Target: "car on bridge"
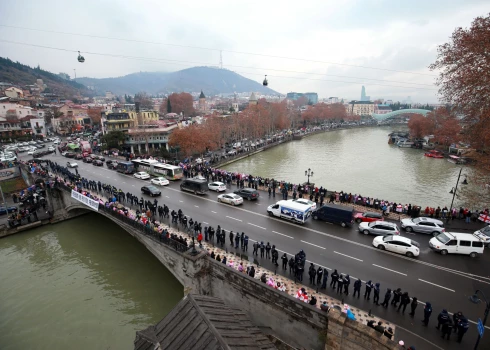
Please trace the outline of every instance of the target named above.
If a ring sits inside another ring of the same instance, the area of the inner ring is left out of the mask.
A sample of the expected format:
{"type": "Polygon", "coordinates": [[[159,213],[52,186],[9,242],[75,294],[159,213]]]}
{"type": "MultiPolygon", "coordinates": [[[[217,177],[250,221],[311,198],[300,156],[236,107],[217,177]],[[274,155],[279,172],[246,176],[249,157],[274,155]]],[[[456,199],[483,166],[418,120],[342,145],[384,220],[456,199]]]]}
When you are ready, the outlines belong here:
{"type": "Polygon", "coordinates": [[[142,179],[150,179],[150,175],[146,172],[137,172],[133,175],[135,178],[142,179]]]}
{"type": "Polygon", "coordinates": [[[430,218],[422,217],[417,218],[411,219],[410,218],[401,220],[401,227],[408,232],[416,232],[428,234],[433,234],[431,235],[436,236],[441,233],[446,231],[443,226],[443,222],[439,220],[430,218]]]}
{"type": "Polygon", "coordinates": [[[384,221],[384,219],[381,213],[371,212],[365,212],[363,213],[359,212],[354,215],[354,220],[358,223],[365,222],[380,221],[384,221]]]}
{"type": "Polygon", "coordinates": [[[142,193],[150,195],[152,197],[161,195],[161,191],[159,189],[152,185],[149,185],[141,187],[141,191],[142,193]]]}
{"type": "Polygon", "coordinates": [[[93,162],[92,158],[88,157],[83,157],[83,162],[86,163],[91,163],[93,162]]]}
{"type": "Polygon", "coordinates": [[[233,192],[236,194],[240,196],[245,199],[250,200],[256,200],[258,199],[260,195],[258,191],[254,189],[250,188],[242,188],[244,189],[239,189],[233,192]]]}
{"type": "Polygon", "coordinates": [[[99,159],[95,159],[92,164],[95,166],[103,166],[104,163],[100,160],[99,159]]]}
{"type": "Polygon", "coordinates": [[[67,167],[70,168],[74,168],[78,167],[78,164],[76,162],[72,161],[68,161],[67,163],[67,167]]]}
{"type": "Polygon", "coordinates": [[[222,194],[217,196],[217,201],[221,203],[225,203],[230,204],[234,206],[238,205],[243,204],[243,198],[238,195],[234,194],[222,194]]]}
{"type": "Polygon", "coordinates": [[[372,244],[375,247],[381,250],[389,251],[395,253],[404,255],[408,257],[412,257],[419,256],[420,248],[419,243],[408,238],[401,236],[390,235],[386,236],[379,236],[374,238],[372,244]]]}
{"type": "Polygon", "coordinates": [[[169,185],[169,180],[164,177],[158,177],[151,179],[150,183],[161,186],[164,186],[169,185]]]}
{"type": "Polygon", "coordinates": [[[366,235],[379,235],[383,236],[392,235],[399,235],[400,233],[398,227],[395,223],[384,221],[375,221],[371,222],[360,222],[358,229],[360,233],[364,233],[366,235]]]}
{"type": "Polygon", "coordinates": [[[218,182],[213,182],[208,184],[209,191],[210,190],[218,192],[226,191],[226,187],[225,183],[216,181],[218,182]]]}

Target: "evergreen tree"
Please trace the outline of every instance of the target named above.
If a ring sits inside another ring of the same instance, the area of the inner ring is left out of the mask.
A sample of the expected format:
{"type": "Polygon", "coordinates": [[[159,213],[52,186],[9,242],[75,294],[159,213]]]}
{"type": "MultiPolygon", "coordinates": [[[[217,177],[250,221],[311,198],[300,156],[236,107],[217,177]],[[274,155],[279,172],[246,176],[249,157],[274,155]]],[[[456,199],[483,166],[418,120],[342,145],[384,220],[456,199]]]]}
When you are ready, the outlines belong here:
{"type": "Polygon", "coordinates": [[[167,113],[171,113],[172,112],[171,101],[170,103],[170,98],[167,98],[167,113]]]}

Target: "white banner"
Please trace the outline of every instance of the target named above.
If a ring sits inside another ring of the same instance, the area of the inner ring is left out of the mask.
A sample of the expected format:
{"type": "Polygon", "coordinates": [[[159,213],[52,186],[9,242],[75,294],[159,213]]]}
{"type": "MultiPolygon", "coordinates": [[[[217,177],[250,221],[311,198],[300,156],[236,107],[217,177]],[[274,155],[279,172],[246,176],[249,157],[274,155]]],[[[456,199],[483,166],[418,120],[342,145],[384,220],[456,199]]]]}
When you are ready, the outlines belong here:
{"type": "Polygon", "coordinates": [[[71,197],[84,204],[88,206],[92,209],[98,212],[99,202],[89,198],[74,190],[72,190],[71,195],[71,197]]]}

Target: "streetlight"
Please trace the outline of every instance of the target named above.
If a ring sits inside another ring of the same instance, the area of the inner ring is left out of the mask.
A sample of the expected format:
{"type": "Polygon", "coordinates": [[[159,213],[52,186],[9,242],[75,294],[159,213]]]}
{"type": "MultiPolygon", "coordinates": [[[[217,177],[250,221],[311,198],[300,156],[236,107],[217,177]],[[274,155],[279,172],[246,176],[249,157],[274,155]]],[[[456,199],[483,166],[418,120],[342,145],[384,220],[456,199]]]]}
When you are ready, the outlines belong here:
{"type": "MultiPolygon", "coordinates": [[[[458,176],[456,186],[451,189],[450,194],[453,194],[451,205],[448,214],[447,219],[447,223],[449,223],[450,218],[452,215],[452,210],[454,202],[454,201],[458,187],[458,186],[463,168],[461,168],[458,176]]],[[[465,178],[462,184],[467,185],[468,183],[465,175],[465,178]]]]}
{"type": "Polygon", "coordinates": [[[305,171],[305,176],[309,177],[308,178],[308,180],[307,184],[310,185],[310,180],[309,182],[310,177],[313,177],[313,170],[312,172],[310,168],[307,168],[309,169],[305,171]]]}
{"type": "MultiPolygon", "coordinates": [[[[479,296],[476,294],[480,293],[483,298],[484,302],[485,300],[486,305],[483,322],[482,321],[482,326],[485,327],[488,315],[490,311],[490,304],[487,299],[485,295],[482,291],[478,290],[475,291],[475,292],[469,299],[471,302],[477,304],[481,302],[481,299],[477,297],[479,296]]],[[[480,331],[474,348],[476,350],[478,347],[481,338],[480,331]]]]}

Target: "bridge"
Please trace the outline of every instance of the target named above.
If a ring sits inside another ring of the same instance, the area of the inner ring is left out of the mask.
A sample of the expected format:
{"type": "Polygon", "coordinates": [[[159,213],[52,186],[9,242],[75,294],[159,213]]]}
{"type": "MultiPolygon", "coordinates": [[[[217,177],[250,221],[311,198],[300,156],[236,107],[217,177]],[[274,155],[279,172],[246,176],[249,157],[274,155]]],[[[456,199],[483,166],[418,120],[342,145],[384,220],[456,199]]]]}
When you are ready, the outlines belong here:
{"type": "Polygon", "coordinates": [[[295,348],[303,348],[323,350],[351,350],[360,348],[386,350],[397,349],[397,345],[386,337],[360,322],[347,319],[345,313],[335,312],[326,313],[285,293],[270,287],[256,279],[251,277],[209,257],[207,251],[189,248],[182,244],[159,234],[155,231],[107,206],[89,201],[88,197],[83,198],[65,184],[58,183],[46,191],[52,217],[51,223],[58,222],[89,213],[97,213],[109,219],[140,242],[164,265],[183,286],[185,295],[190,293],[219,298],[227,304],[240,309],[245,312],[254,325],[263,332],[295,348]]]}
{"type": "Polygon", "coordinates": [[[400,109],[400,110],[389,112],[391,113],[381,114],[373,114],[372,117],[379,121],[383,121],[400,115],[411,114],[420,114],[425,116],[430,112],[432,112],[430,110],[420,109],[400,109]]]}

